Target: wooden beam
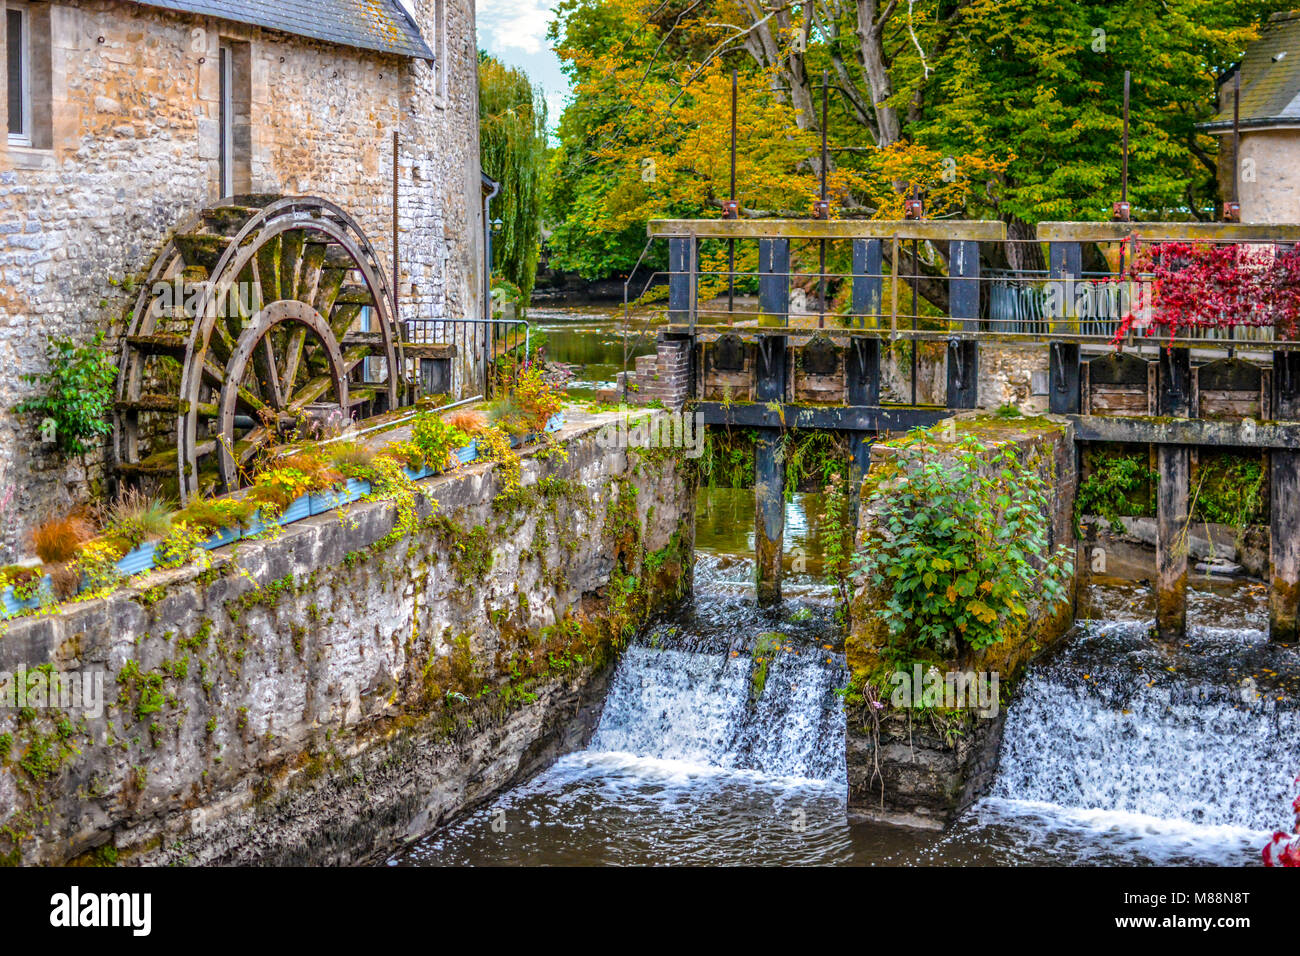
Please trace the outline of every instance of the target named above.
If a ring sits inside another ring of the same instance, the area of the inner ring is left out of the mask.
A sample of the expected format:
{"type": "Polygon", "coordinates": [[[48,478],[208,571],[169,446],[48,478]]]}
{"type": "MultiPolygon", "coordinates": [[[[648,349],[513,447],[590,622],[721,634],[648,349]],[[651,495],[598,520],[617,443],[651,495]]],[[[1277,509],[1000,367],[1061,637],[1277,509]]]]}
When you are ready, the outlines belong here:
{"type": "Polygon", "coordinates": [[[730,220],[711,219],[707,220],[651,220],[646,230],[650,238],[689,237],[723,239],[837,239],[890,238],[947,241],[1004,241],[1006,237],[1006,224],[1000,221],[946,220],[829,220],[751,219],[730,220]]]}
{"type": "Polygon", "coordinates": [[[1100,242],[1121,241],[1133,235],[1146,242],[1167,240],[1188,241],[1273,242],[1300,242],[1300,224],[1279,224],[1212,222],[1040,222],[1037,227],[1037,238],[1044,242],[1100,242]]]}
{"type": "Polygon", "coordinates": [[[1300,449],[1300,422],[1255,423],[1196,419],[1172,419],[1146,416],[1122,417],[1083,415],[1068,415],[1075,426],[1076,441],[1135,443],[1249,448],[1260,449],[1300,449]]]}

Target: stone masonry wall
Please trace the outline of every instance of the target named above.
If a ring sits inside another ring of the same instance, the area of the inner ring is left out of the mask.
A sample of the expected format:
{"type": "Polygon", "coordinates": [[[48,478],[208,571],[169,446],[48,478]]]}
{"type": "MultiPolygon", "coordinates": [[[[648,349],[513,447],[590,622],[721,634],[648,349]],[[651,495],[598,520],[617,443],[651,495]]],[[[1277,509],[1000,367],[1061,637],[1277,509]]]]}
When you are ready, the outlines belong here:
{"type": "Polygon", "coordinates": [[[34,30],[50,55],[49,140],[34,149],[0,144],[0,412],[0,552],[23,553],[31,524],[97,492],[103,476],[102,455],[69,462],[38,444],[37,423],[12,414],[12,406],[32,392],[19,375],[44,370],[47,336],[88,339],[97,328],[117,330],[134,297],[122,284],[145,271],[170,230],[219,196],[219,42],[246,43],[249,55],[250,135],[248,191],[321,195],[355,215],[386,265],[391,270],[393,130],[400,131],[399,188],[402,317],[473,317],[482,313],[483,253],[478,157],[476,53],[473,0],[420,0],[416,15],[427,43],[444,56],[438,65],[318,42],[213,18],[176,14],[121,0],[81,0],[63,3],[32,2],[34,30]],[[445,24],[436,23],[436,8],[445,8],[445,24]]]}
{"type": "Polygon", "coordinates": [[[599,715],[604,686],[622,643],[645,617],[689,591],[694,492],[672,452],[602,448],[595,435],[606,414],[565,426],[560,449],[524,458],[521,491],[494,502],[508,487],[499,465],[475,463],[459,473],[419,483],[414,532],[394,535],[401,509],[392,502],[357,503],[346,515],[330,513],[287,527],[281,537],[220,549],[213,568],[155,572],[108,596],[10,622],[0,638],[0,676],[46,667],[65,674],[103,672],[107,709],[98,718],[82,709],[0,709],[0,862],[60,863],[80,858],[119,863],[350,863],[379,856],[535,772],[560,753],[581,747],[599,715]]]}
{"type": "MultiPolygon", "coordinates": [[[[1009,625],[1001,642],[971,654],[961,665],[950,661],[937,669],[997,673],[1002,700],[995,714],[980,715],[972,710],[918,711],[890,706],[890,693],[884,693],[880,710],[860,698],[849,710],[846,725],[846,752],[850,815],[924,827],[943,827],[987,790],[996,772],[1006,707],[1011,692],[1033,657],[1061,638],[1074,623],[1073,601],[1053,607],[1040,600],[1029,600],[1027,618],[1017,626],[1009,625]]],[[[1049,486],[1050,548],[1075,546],[1073,514],[1077,481],[1071,425],[1050,418],[997,420],[970,412],[956,416],[955,440],[971,436],[986,444],[1013,444],[1021,461],[1032,464],[1049,486]]],[[[859,691],[881,664],[880,650],[886,639],[884,623],[876,612],[884,598],[870,581],[863,580],[853,596],[846,658],[859,691]]],[[[857,540],[860,547],[869,535],[878,533],[878,513],[888,492],[888,472],[873,462],[874,479],[884,481],[863,494],[857,540]]],[[[942,435],[946,426],[941,423],[931,433],[942,435]]]]}

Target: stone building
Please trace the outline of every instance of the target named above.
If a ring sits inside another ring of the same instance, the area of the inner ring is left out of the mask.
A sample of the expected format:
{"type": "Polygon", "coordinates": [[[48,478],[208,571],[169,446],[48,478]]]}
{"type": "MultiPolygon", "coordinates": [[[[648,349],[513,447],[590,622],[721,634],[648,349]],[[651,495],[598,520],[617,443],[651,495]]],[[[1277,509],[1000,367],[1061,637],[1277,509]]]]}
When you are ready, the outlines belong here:
{"type": "Polygon", "coordinates": [[[1218,176],[1221,194],[1226,202],[1232,198],[1235,166],[1241,221],[1261,223],[1300,223],[1300,11],[1274,14],[1261,29],[1259,39],[1249,46],[1241,63],[1224,78],[1219,88],[1219,113],[1203,128],[1220,139],[1218,176]],[[1234,89],[1239,74],[1238,124],[1240,131],[1240,158],[1233,156],[1234,89]]]}
{"type": "Polygon", "coordinates": [[[129,293],[177,225],[223,196],[251,193],[320,196],[354,217],[391,273],[396,193],[400,319],[480,316],[484,297],[484,239],[478,146],[476,49],[473,0],[184,0],[142,3],[119,0],[0,0],[6,11],[5,63],[7,141],[0,149],[0,543],[10,556],[21,552],[32,523],[102,490],[107,452],[72,461],[42,444],[37,423],[11,409],[33,391],[19,376],[45,369],[47,339],[58,335],[86,342],[100,329],[119,336],[135,298],[129,293]],[[394,131],[399,149],[394,187],[394,131]]]}

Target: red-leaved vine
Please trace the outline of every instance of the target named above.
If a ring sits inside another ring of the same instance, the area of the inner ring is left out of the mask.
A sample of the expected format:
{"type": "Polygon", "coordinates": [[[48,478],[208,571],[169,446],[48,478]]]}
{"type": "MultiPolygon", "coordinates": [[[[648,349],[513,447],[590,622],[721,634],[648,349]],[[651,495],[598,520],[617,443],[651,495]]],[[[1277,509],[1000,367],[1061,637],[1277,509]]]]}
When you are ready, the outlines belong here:
{"type": "Polygon", "coordinates": [[[1164,331],[1170,340],[1193,329],[1225,329],[1237,326],[1274,326],[1276,339],[1294,338],[1300,318],[1300,247],[1285,248],[1269,244],[1227,244],[1165,242],[1139,246],[1126,278],[1137,290],[1112,342],[1117,345],[1132,331],[1151,336],[1164,331]]]}
{"type": "MultiPolygon", "coordinates": [[[[1294,831],[1290,834],[1280,830],[1275,832],[1269,844],[1265,846],[1262,852],[1263,862],[1266,867],[1300,867],[1300,795],[1298,795],[1292,805],[1296,818],[1294,831]]],[[[1295,783],[1300,786],[1300,777],[1296,777],[1295,783]]]]}

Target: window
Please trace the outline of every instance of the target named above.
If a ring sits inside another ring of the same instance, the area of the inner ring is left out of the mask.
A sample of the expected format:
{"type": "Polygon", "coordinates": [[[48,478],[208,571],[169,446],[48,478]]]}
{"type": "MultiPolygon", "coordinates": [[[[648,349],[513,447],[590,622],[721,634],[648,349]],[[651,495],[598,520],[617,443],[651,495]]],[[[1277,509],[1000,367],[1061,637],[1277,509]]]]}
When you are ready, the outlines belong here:
{"type": "Polygon", "coordinates": [[[229,44],[221,43],[219,50],[220,90],[219,119],[220,191],[222,198],[234,195],[233,131],[234,127],[234,106],[233,99],[234,77],[233,73],[234,61],[233,51],[229,44]]]}
{"type": "Polygon", "coordinates": [[[434,42],[435,64],[435,91],[438,105],[444,105],[448,89],[448,77],[449,71],[447,33],[447,16],[445,0],[435,0],[435,33],[434,42]]]}
{"type": "Polygon", "coordinates": [[[252,192],[251,148],[252,142],[251,115],[251,48],[250,43],[223,39],[219,45],[217,64],[219,72],[218,131],[218,188],[221,197],[252,192]]]}
{"type": "Polygon", "coordinates": [[[31,71],[31,43],[29,15],[25,8],[6,8],[6,63],[7,87],[8,141],[12,144],[32,146],[31,71]]]}

